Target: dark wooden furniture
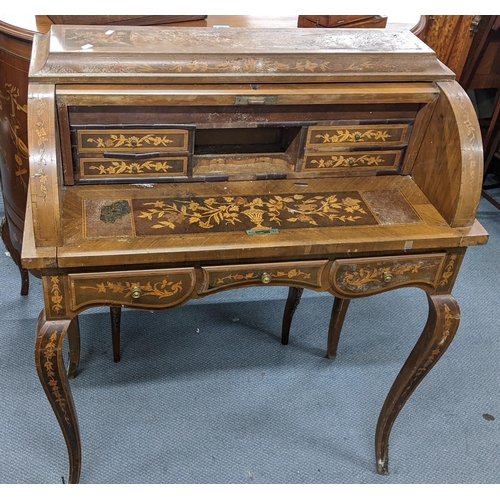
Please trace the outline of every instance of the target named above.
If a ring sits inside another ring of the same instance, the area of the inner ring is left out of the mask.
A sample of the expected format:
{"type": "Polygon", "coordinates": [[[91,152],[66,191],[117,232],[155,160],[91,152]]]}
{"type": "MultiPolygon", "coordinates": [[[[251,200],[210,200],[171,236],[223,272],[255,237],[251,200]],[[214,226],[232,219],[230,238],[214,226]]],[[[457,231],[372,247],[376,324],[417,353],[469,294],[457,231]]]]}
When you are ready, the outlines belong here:
{"type": "Polygon", "coordinates": [[[387,24],[387,16],[373,15],[299,15],[297,27],[314,28],[385,28],[387,24]]]}
{"type": "Polygon", "coordinates": [[[491,115],[481,118],[480,123],[483,142],[485,169],[485,180],[482,193],[484,197],[500,210],[500,202],[488,193],[488,189],[500,187],[498,183],[492,184],[486,182],[486,176],[490,171],[495,155],[499,151],[500,138],[500,16],[484,15],[464,15],[448,16],[435,15],[425,16],[425,26],[418,36],[432,48],[436,51],[437,57],[455,72],[457,80],[466,90],[473,92],[484,89],[490,89],[497,94],[493,102],[491,115]]]}
{"type": "Polygon", "coordinates": [[[80,480],[81,448],[76,413],[61,352],[64,337],[70,340],[69,376],[76,374],[79,354],[78,313],[90,307],[106,305],[118,308],[164,309],[220,291],[249,286],[286,286],[291,288],[283,320],[283,340],[285,344],[301,288],[329,292],[335,297],[327,344],[328,357],[334,357],[349,300],[405,286],[421,287],[428,295],[429,315],[425,328],[387,396],[376,427],[375,450],[378,473],[388,473],[388,442],[392,425],[409,396],[449,346],[459,325],[459,308],[451,292],[467,247],[487,242],[487,234],[475,218],[481,190],[482,152],[478,122],[469,98],[432,51],[408,31],[291,29],[275,30],[53,26],[48,35],[36,35],[30,73],[28,109],[30,165],[30,185],[22,256],[24,267],[41,269],[45,305],[36,328],[35,358],[39,377],[63,432],[69,455],[71,483],[80,480]]]}
{"type": "Polygon", "coordinates": [[[47,17],[55,24],[78,25],[116,25],[120,26],[125,25],[141,26],[162,25],[204,20],[208,16],[204,15],[189,15],[185,16],[181,15],[48,15],[47,17]]]}
{"type": "Polygon", "coordinates": [[[2,194],[5,210],[5,217],[1,231],[2,238],[7,249],[20,270],[21,274],[21,295],[27,295],[29,286],[28,271],[21,266],[21,255],[22,237],[24,228],[25,210],[29,176],[27,138],[27,95],[29,62],[31,56],[33,32],[22,28],[9,25],[0,21],[0,121],[2,125],[0,129],[0,175],[2,187],[2,194]]]}
{"type": "Polygon", "coordinates": [[[422,40],[434,50],[439,60],[448,66],[455,74],[458,81],[462,83],[461,79],[464,73],[468,71],[466,68],[469,55],[472,49],[477,32],[482,20],[482,16],[469,15],[429,15],[424,17],[425,19],[424,25],[418,36],[422,40]]]}

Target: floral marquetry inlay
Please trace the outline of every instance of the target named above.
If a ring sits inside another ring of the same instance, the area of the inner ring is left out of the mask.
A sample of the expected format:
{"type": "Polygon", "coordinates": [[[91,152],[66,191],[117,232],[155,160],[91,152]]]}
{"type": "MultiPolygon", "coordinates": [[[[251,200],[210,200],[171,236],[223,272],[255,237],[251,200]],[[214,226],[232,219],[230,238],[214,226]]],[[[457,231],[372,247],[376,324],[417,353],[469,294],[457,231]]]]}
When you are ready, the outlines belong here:
{"type": "Polygon", "coordinates": [[[49,141],[49,137],[46,128],[45,119],[48,111],[47,104],[41,97],[36,100],[35,106],[36,114],[36,121],[34,125],[34,131],[37,138],[38,156],[36,162],[38,166],[34,177],[38,180],[38,186],[45,202],[47,201],[48,189],[47,185],[48,181],[48,176],[46,172],[46,168],[48,160],[49,153],[47,149],[49,141]]]}
{"type": "Polygon", "coordinates": [[[173,296],[183,291],[183,281],[174,282],[167,279],[163,279],[156,282],[149,281],[143,285],[139,282],[126,281],[122,283],[121,281],[113,282],[109,281],[105,282],[97,283],[91,286],[82,285],[80,288],[95,291],[100,294],[113,294],[120,295],[123,299],[132,298],[132,294],[134,290],[139,289],[142,296],[152,296],[161,299],[173,296]]]}
{"type": "Polygon", "coordinates": [[[137,234],[155,234],[154,231],[167,230],[174,232],[189,231],[203,232],[214,228],[220,230],[231,230],[265,229],[271,226],[286,228],[332,225],[367,224],[376,224],[376,221],[357,192],[337,194],[314,194],[307,196],[299,194],[252,197],[241,196],[235,197],[218,197],[183,199],[145,200],[134,200],[134,210],[137,234]],[[143,222],[150,222],[146,227],[143,222]]]}
{"type": "Polygon", "coordinates": [[[317,168],[329,168],[348,167],[352,167],[361,165],[372,166],[377,166],[384,163],[384,159],[379,156],[365,155],[357,157],[354,156],[334,155],[326,160],[322,158],[317,160],[311,160],[311,163],[317,165],[317,168]]]}
{"type": "MultiPolygon", "coordinates": [[[[259,271],[250,271],[248,272],[240,272],[230,273],[226,275],[217,277],[215,285],[217,286],[226,284],[228,283],[249,281],[261,278],[262,273],[259,271]]],[[[297,278],[301,278],[306,280],[311,278],[311,274],[294,268],[286,271],[271,271],[268,273],[272,278],[281,279],[286,278],[290,279],[297,278]]]]}
{"type": "Polygon", "coordinates": [[[327,133],[323,134],[316,134],[316,137],[320,139],[325,143],[359,142],[363,142],[367,140],[384,142],[392,136],[387,131],[379,130],[368,130],[363,132],[355,130],[339,130],[333,135],[327,133]]]}
{"type": "Polygon", "coordinates": [[[63,309],[63,295],[61,291],[60,285],[60,281],[58,276],[53,276],[49,279],[51,280],[50,297],[51,309],[55,314],[60,313],[63,309]]]}
{"type": "Polygon", "coordinates": [[[58,348],[57,344],[58,340],[58,333],[53,333],[43,348],[43,356],[44,360],[43,367],[45,374],[48,379],[48,385],[49,387],[55,402],[59,406],[62,415],[67,425],[71,426],[71,421],[68,412],[68,403],[61,390],[59,381],[56,377],[56,371],[54,365],[54,358],[57,356],[58,348]]]}
{"type": "Polygon", "coordinates": [[[362,259],[336,260],[332,268],[331,283],[337,290],[350,296],[357,296],[379,292],[395,286],[421,286],[434,291],[438,285],[438,280],[441,275],[446,255],[447,254],[430,254],[423,256],[402,256],[398,258],[383,257],[379,259],[374,258],[362,259]]]}
{"type": "Polygon", "coordinates": [[[376,124],[372,125],[338,126],[331,125],[325,126],[310,126],[308,130],[307,146],[311,147],[326,148],[330,149],[341,146],[354,145],[366,146],[379,144],[402,145],[406,143],[406,137],[410,124],[402,123],[400,124],[376,124]]]}
{"type": "MultiPolygon", "coordinates": [[[[28,157],[29,159],[28,149],[23,136],[25,126],[27,110],[26,97],[22,95],[19,88],[12,84],[5,82],[5,93],[0,87],[0,115],[5,118],[8,125],[9,134],[13,148],[8,154],[13,154],[13,160],[8,163],[15,166],[15,175],[20,181],[24,190],[27,191],[28,179],[28,157]]],[[[0,148],[4,147],[3,143],[0,148]]]]}
{"type": "Polygon", "coordinates": [[[455,272],[455,266],[457,259],[457,254],[452,254],[449,260],[446,265],[445,269],[440,280],[439,285],[441,287],[448,285],[449,281],[449,280],[453,275],[455,272]]]}
{"type": "Polygon", "coordinates": [[[95,137],[97,138],[90,137],[86,139],[87,143],[98,148],[122,148],[120,147],[133,148],[140,147],[145,145],[152,146],[165,146],[173,142],[172,140],[165,136],[159,136],[151,134],[147,134],[143,136],[126,136],[122,134],[117,135],[112,134],[108,137],[95,137]]]}
{"type": "Polygon", "coordinates": [[[137,128],[124,130],[120,130],[107,128],[99,129],[83,129],[77,130],[78,144],[78,151],[81,153],[86,152],[121,151],[129,151],[133,150],[138,152],[145,151],[186,151],[188,140],[188,130],[175,128],[169,129],[164,128],[160,129],[146,128],[148,129],[137,128]]]}
{"type": "Polygon", "coordinates": [[[109,175],[132,174],[141,174],[146,172],[165,173],[174,167],[166,161],[155,161],[151,160],[140,163],[136,162],[127,163],[123,161],[113,161],[107,166],[101,164],[97,165],[92,165],[87,168],[90,170],[96,171],[100,175],[109,175]]]}
{"type": "Polygon", "coordinates": [[[381,283],[385,282],[384,277],[388,273],[394,276],[401,276],[417,274],[423,270],[434,268],[439,264],[435,263],[428,263],[419,262],[415,263],[410,263],[402,265],[382,266],[384,267],[374,266],[359,267],[357,270],[347,271],[343,274],[342,281],[344,283],[353,286],[361,286],[372,282],[381,283]]]}

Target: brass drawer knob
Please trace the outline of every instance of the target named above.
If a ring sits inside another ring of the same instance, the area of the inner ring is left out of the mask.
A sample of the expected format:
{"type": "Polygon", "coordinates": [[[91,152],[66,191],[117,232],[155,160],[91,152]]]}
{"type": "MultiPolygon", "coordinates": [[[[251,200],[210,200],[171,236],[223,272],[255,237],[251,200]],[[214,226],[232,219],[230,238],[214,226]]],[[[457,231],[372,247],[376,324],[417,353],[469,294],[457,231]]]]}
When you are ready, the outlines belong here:
{"type": "Polygon", "coordinates": [[[356,140],[360,140],[361,138],[361,134],[358,132],[357,131],[354,135],[354,139],[356,140]]]}
{"type": "Polygon", "coordinates": [[[131,295],[133,299],[137,299],[141,297],[142,295],[142,289],[139,287],[134,287],[132,290],[131,295]]]}
{"type": "Polygon", "coordinates": [[[272,278],[272,277],[269,273],[265,272],[261,274],[261,280],[263,284],[267,284],[271,282],[272,278]]]}
{"type": "Polygon", "coordinates": [[[382,278],[385,283],[389,283],[391,282],[393,278],[393,274],[387,271],[383,273],[382,278]]]}

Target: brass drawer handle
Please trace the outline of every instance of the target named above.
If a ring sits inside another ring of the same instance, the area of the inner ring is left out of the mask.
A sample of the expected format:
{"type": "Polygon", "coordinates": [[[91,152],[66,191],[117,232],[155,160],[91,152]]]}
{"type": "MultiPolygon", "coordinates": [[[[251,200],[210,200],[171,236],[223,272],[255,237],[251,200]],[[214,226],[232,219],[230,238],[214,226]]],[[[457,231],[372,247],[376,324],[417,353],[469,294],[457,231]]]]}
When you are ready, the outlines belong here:
{"type": "Polygon", "coordinates": [[[387,271],[383,273],[382,278],[385,283],[389,283],[391,282],[393,278],[393,274],[387,271]]]}
{"type": "Polygon", "coordinates": [[[271,282],[272,278],[272,277],[269,273],[265,272],[261,274],[261,280],[263,284],[268,284],[271,282]]]}
{"type": "Polygon", "coordinates": [[[142,289],[139,287],[134,287],[132,290],[131,295],[133,299],[139,299],[142,295],[142,289]]]}

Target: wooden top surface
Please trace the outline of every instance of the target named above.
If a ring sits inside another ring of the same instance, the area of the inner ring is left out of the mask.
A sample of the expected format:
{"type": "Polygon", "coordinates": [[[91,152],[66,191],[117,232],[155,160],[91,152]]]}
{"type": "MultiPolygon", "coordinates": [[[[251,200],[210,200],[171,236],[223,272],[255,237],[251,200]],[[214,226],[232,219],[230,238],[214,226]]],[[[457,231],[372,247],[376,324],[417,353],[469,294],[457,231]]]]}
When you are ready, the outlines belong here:
{"type": "Polygon", "coordinates": [[[30,81],[80,82],[118,82],[165,83],[179,80],[196,82],[285,81],[289,82],[320,81],[428,81],[453,78],[453,74],[436,59],[435,53],[408,30],[346,29],[293,29],[168,27],[98,26],[51,26],[49,33],[35,35],[36,58],[31,59],[30,81]]]}
{"type": "Polygon", "coordinates": [[[466,229],[450,228],[409,176],[402,176],[374,177],[334,179],[311,179],[301,184],[292,180],[225,183],[206,183],[104,186],[75,186],[66,188],[63,205],[63,245],[57,249],[58,267],[167,264],[180,265],[186,262],[234,262],[258,260],[285,260],[289,258],[322,258],[343,254],[354,255],[362,253],[427,251],[485,243],[488,235],[480,226],[466,229]],[[248,230],[261,228],[278,229],[274,233],[248,234],[248,230]]]}

